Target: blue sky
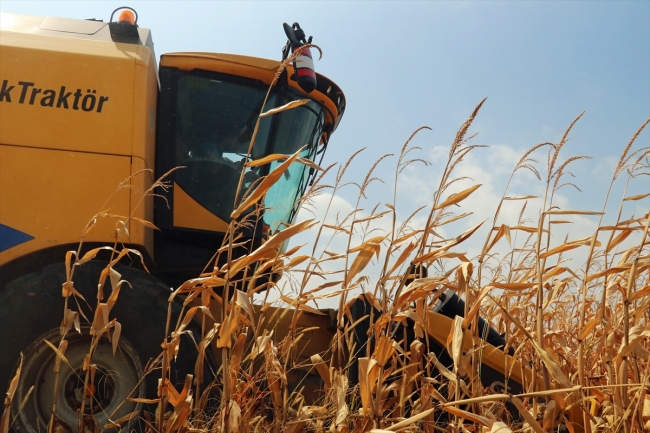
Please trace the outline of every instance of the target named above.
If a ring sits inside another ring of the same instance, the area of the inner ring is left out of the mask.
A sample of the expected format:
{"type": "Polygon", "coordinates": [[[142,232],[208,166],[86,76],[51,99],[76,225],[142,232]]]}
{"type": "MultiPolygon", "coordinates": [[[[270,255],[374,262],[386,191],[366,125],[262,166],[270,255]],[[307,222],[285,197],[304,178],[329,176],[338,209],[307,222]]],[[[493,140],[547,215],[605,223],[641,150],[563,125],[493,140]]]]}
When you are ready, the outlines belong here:
{"type": "MultiPolygon", "coordinates": [[[[356,148],[368,148],[353,167],[352,180],[359,180],[375,159],[384,154],[397,152],[406,138],[418,127],[426,124],[434,130],[421,133],[414,142],[424,149],[419,155],[434,161],[430,168],[419,167],[406,172],[400,194],[402,217],[419,204],[428,204],[440,169],[440,159],[459,127],[480,100],[489,97],[472,129],[480,135],[473,141],[491,146],[477,151],[462,171],[484,185],[481,198],[474,202],[476,221],[491,216],[510,171],[523,151],[542,141],[559,141],[564,130],[579,113],[587,111],[571,133],[572,140],[565,146],[564,157],[587,154],[595,159],[575,163],[573,170],[583,194],[563,189],[564,203],[573,208],[600,210],[613,168],[629,138],[650,115],[650,1],[558,1],[278,2],[149,1],[145,2],[21,2],[2,0],[1,11],[34,15],[108,19],[113,9],[126,3],[138,10],[141,26],[151,28],[157,54],[176,51],[217,51],[279,59],[285,39],[281,23],[297,21],[324,51],[323,59],[316,63],[317,70],[337,82],[346,94],[348,107],[342,122],[331,141],[325,162],[344,161],[356,148]]],[[[375,184],[364,208],[368,209],[391,193],[394,161],[381,164],[377,172],[388,184],[375,184]]],[[[516,194],[539,193],[541,185],[525,174],[514,184],[516,194]]],[[[650,209],[650,197],[628,209],[639,217],[650,209]]],[[[650,175],[632,184],[631,192],[650,191],[650,175]]],[[[342,211],[357,195],[349,188],[338,203],[342,211]]],[[[649,128],[638,139],[635,148],[650,145],[649,128]]],[[[540,152],[538,159],[545,162],[546,156],[540,152]]]]}

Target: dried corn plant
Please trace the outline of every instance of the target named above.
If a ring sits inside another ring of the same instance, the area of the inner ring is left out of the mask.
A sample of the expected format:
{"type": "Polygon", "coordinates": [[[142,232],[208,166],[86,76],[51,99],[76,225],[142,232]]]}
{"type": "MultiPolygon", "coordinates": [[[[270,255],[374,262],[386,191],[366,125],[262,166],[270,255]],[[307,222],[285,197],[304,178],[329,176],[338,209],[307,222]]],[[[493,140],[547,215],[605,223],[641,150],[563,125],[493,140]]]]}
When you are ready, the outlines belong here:
{"type": "MultiPolygon", "coordinates": [[[[478,183],[453,194],[458,182],[471,180],[455,176],[455,170],[476,147],[468,131],[482,106],[483,100],[460,128],[449,149],[448,157],[432,200],[400,222],[396,207],[398,180],[407,166],[429,163],[412,155],[420,148],[410,145],[417,129],[395,157],[387,154],[374,163],[361,183],[347,183],[346,173],[359,150],[344,164],[323,169],[294,155],[273,155],[247,164],[252,166],[285,161],[245,193],[234,209],[229,233],[204,272],[171,291],[165,334],[159,357],[151,361],[143,374],[159,377],[157,399],[132,398],[139,410],[119,419],[111,418],[106,430],[127,425],[139,415],[141,430],[149,432],[396,432],[506,432],[510,431],[629,432],[650,431],[650,247],[650,214],[631,216],[625,205],[646,199],[650,194],[622,196],[614,224],[603,225],[612,190],[611,184],[602,209],[561,209],[554,202],[560,188],[578,186],[566,180],[571,165],[587,157],[562,157],[574,120],[558,143],[541,143],[527,150],[515,166],[493,217],[454,236],[441,235],[471,215],[473,194],[481,194],[478,183]],[[339,190],[350,185],[359,190],[355,209],[332,224],[309,219],[284,228],[256,248],[236,257],[233,249],[243,246],[237,235],[239,227],[257,224],[263,211],[261,198],[290,165],[303,162],[322,173],[299,202],[308,205],[320,194],[329,194],[325,219],[339,190]],[[378,203],[366,217],[359,210],[379,165],[391,162],[396,159],[392,203],[378,203]],[[172,362],[184,348],[180,338],[192,336],[197,356],[195,370],[181,385],[171,381],[172,362]],[[598,219],[598,227],[591,237],[558,241],[551,235],[578,215],[598,219]],[[512,178],[527,169],[544,186],[544,197],[508,195],[512,178]],[[268,296],[278,282],[272,276],[284,275],[293,287],[292,295],[280,294],[280,308],[268,296]],[[489,225],[479,255],[470,258],[462,247],[489,225]],[[282,249],[287,240],[309,230],[317,234],[311,245],[282,249]],[[503,221],[501,208],[522,203],[518,221],[503,221]],[[526,208],[538,197],[541,203],[536,222],[524,217],[526,208]],[[319,310],[314,302],[328,298],[338,299],[337,311],[319,310]],[[331,251],[333,236],[345,237],[345,250],[331,251]],[[427,209],[426,224],[415,228],[414,216],[427,209]],[[547,149],[545,169],[534,157],[547,149]],[[323,184],[326,174],[336,171],[332,185],[323,184]],[[367,273],[373,263],[379,274],[373,281],[367,273]],[[172,306],[180,304],[180,314],[173,317],[172,306]],[[456,303],[455,314],[448,314],[449,303],[456,303]],[[373,224],[388,220],[381,231],[373,224]],[[254,302],[254,294],[264,293],[261,301],[254,302]]],[[[66,337],[73,327],[92,336],[80,379],[89,390],[93,384],[93,352],[100,338],[110,338],[114,352],[118,348],[121,331],[120,319],[107,320],[122,288],[130,285],[114,267],[128,254],[138,253],[122,246],[129,218],[100,213],[90,221],[84,236],[103,218],[117,218],[114,246],[84,252],[82,248],[67,254],[61,342],[51,346],[59,362],[66,363],[66,337]],[[84,301],[71,280],[75,270],[105,249],[111,254],[98,283],[95,316],[83,317],[78,303],[84,301]],[[110,296],[105,296],[106,281],[111,284],[110,296]]],[[[634,148],[635,139],[650,121],[645,121],[624,149],[611,182],[625,176],[626,186],[649,173],[650,148],[634,148]]],[[[11,424],[12,381],[0,427],[7,432],[11,424]]],[[[85,416],[70,431],[99,431],[92,418],[85,416]]],[[[55,400],[49,430],[60,432],[55,400]]],[[[163,178],[142,196],[154,194],[153,188],[168,188],[163,178]]],[[[83,404],[94,404],[91,392],[83,404]]]]}

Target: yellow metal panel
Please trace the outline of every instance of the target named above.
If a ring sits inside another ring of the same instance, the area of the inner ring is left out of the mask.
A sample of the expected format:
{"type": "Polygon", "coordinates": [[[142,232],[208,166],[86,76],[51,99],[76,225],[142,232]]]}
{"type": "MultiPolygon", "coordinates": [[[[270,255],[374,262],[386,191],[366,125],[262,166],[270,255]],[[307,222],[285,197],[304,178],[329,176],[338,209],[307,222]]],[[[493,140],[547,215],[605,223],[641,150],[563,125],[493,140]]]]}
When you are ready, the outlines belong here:
{"type": "MultiPolygon", "coordinates": [[[[150,49],[144,46],[139,46],[134,71],[134,86],[136,90],[133,96],[133,124],[132,147],[131,152],[134,156],[132,160],[131,173],[132,196],[131,201],[131,215],[142,220],[153,222],[153,196],[143,198],[143,194],[150,188],[154,181],[153,170],[155,166],[156,103],[158,88],[158,81],[154,58],[150,49]]],[[[131,242],[140,245],[144,245],[149,254],[153,259],[153,231],[140,223],[133,221],[130,225],[131,242]]]]}
{"type": "Polygon", "coordinates": [[[155,60],[150,49],[144,46],[138,46],[134,70],[133,115],[132,155],[143,158],[149,168],[153,168],[155,164],[156,106],[158,87],[158,83],[155,60]]]}
{"type": "MultiPolygon", "coordinates": [[[[153,197],[151,194],[145,195],[146,191],[150,188],[153,182],[153,173],[143,159],[134,156],[131,160],[131,177],[130,182],[131,186],[130,215],[135,218],[153,223],[153,197]]],[[[151,258],[154,258],[153,241],[153,230],[137,220],[132,220],[129,224],[130,237],[129,242],[139,245],[143,245],[151,258]]]]}
{"type": "MultiPolygon", "coordinates": [[[[194,69],[198,69],[240,76],[258,80],[266,84],[270,85],[280,65],[278,61],[246,56],[217,53],[206,53],[189,52],[185,53],[173,53],[161,55],[161,66],[175,67],[181,70],[190,71],[194,69]]],[[[318,91],[314,90],[308,96],[324,104],[329,111],[326,115],[326,121],[331,124],[338,115],[338,111],[334,103],[325,95],[318,91]]],[[[289,79],[289,85],[301,93],[305,94],[296,81],[289,79]]],[[[287,65],[287,72],[291,77],[294,72],[293,65],[287,65]]]]}
{"type": "Polygon", "coordinates": [[[195,229],[223,232],[228,232],[229,224],[216,216],[202,206],[192,198],[174,182],[173,189],[174,198],[173,211],[173,223],[174,227],[190,228],[195,229]]]}
{"type": "MultiPolygon", "coordinates": [[[[34,237],[34,239],[16,246],[0,253],[0,265],[31,252],[61,244],[78,242],[86,225],[95,214],[103,210],[116,215],[128,215],[129,210],[130,192],[128,188],[117,190],[119,184],[128,178],[131,170],[130,157],[123,157],[0,145],[0,223],[34,237]]],[[[86,236],[86,241],[101,241],[111,246],[116,220],[112,218],[99,218],[96,227],[86,236]]]]}
{"type": "Polygon", "coordinates": [[[0,35],[0,142],[4,144],[127,155],[131,153],[133,133],[132,129],[134,102],[134,73],[139,47],[126,44],[4,31],[0,35]]]}
{"type": "Polygon", "coordinates": [[[268,85],[272,82],[274,76],[276,71],[280,65],[280,62],[252,57],[215,53],[172,53],[161,56],[161,66],[175,67],[179,69],[189,71],[195,69],[201,69],[235,75],[259,80],[268,85]]]}

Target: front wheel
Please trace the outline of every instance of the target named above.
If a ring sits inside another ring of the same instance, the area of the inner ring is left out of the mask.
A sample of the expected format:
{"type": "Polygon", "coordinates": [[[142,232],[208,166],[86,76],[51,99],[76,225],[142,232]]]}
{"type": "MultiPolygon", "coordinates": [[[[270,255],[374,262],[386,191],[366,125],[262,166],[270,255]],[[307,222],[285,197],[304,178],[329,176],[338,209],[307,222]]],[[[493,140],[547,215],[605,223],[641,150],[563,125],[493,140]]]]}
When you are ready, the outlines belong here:
{"type": "MultiPolygon", "coordinates": [[[[62,361],[58,381],[53,369],[57,356],[44,340],[58,347],[60,340],[59,327],[63,316],[64,300],[61,295],[61,288],[66,278],[64,264],[46,266],[40,271],[20,277],[0,289],[0,385],[7,387],[16,370],[22,352],[23,356],[22,371],[12,406],[13,429],[18,432],[42,432],[47,426],[56,401],[56,416],[75,429],[81,414],[82,401],[85,416],[93,415],[100,430],[109,422],[134,412],[140,413],[144,409],[153,412],[155,407],[147,407],[126,398],[155,399],[160,371],[153,362],[161,352],[160,345],[164,338],[171,289],[147,273],[123,266],[114,267],[133,288],[123,285],[109,319],[115,318],[121,325],[121,334],[115,355],[111,343],[106,336],[101,338],[91,361],[96,367],[90,389],[84,392],[83,385],[86,372],[82,369],[84,357],[88,353],[91,339],[88,324],[82,327],[80,335],[74,328],[67,334],[68,346],[65,355],[69,365],[62,361]]],[[[105,262],[91,261],[75,269],[73,278],[74,286],[88,302],[70,297],[68,308],[81,311],[88,320],[92,320],[96,302],[98,281],[105,262]]],[[[197,352],[190,336],[182,338],[178,357],[172,366],[172,382],[181,385],[187,374],[193,374],[197,352]]],[[[181,305],[172,303],[172,327],[180,313],[181,305]]],[[[138,425],[138,415],[121,426],[129,431],[138,425]]],[[[194,340],[200,341],[200,329],[195,325],[194,340]]],[[[106,282],[104,302],[110,293],[110,283],[106,282]]]]}

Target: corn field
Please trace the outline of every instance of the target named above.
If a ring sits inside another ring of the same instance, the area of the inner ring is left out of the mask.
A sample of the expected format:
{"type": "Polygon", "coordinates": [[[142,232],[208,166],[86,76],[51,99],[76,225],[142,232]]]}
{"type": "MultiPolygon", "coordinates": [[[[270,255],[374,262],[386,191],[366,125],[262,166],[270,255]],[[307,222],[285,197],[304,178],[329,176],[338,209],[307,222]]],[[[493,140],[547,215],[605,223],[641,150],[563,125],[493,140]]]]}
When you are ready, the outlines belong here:
{"type": "MultiPolygon", "coordinates": [[[[527,170],[544,186],[544,196],[510,196],[506,187],[493,218],[454,236],[440,236],[442,227],[468,217],[472,210],[472,198],[482,193],[478,184],[451,195],[456,182],[455,170],[475,148],[469,130],[482,105],[482,101],[459,129],[449,149],[447,162],[432,200],[403,221],[398,223],[395,185],[391,203],[381,203],[365,218],[356,210],[330,224],[309,219],[284,228],[244,256],[232,257],[240,224],[256,224],[264,194],[291,164],[306,164],[322,172],[298,204],[307,206],[321,193],[333,199],[346,183],[346,172],[359,151],[344,164],[319,167],[294,155],[272,155],[249,166],[284,160],[278,168],[247,191],[233,213],[229,234],[204,273],[174,289],[168,300],[184,304],[180,320],[169,320],[159,358],[149,361],[145,373],[160,378],[156,399],[139,401],[149,409],[110,421],[105,430],[122,427],[138,416],[142,431],[151,432],[440,432],[650,432],[650,237],[650,214],[630,215],[626,205],[646,199],[650,194],[610,198],[611,185],[623,177],[628,184],[649,173],[650,148],[635,146],[635,140],[650,121],[646,121],[624,146],[601,210],[559,208],[553,200],[567,181],[571,165],[585,157],[564,157],[565,146],[576,118],[559,142],[534,145],[519,158],[510,179],[527,170]],[[195,371],[180,387],[169,380],[170,363],[182,348],[179,341],[192,321],[202,324],[195,371]],[[560,224],[570,224],[577,214],[598,220],[598,229],[589,237],[559,241],[551,236],[560,224]],[[464,301],[464,315],[443,318],[434,311],[452,293],[464,301]],[[501,387],[487,386],[480,379],[495,350],[501,353],[493,365],[505,378],[501,387]],[[483,227],[488,229],[479,255],[469,258],[463,248],[483,227]],[[270,274],[291,279],[292,293],[271,301],[278,279],[262,278],[270,274]],[[514,201],[521,204],[520,221],[505,223],[500,216],[501,207],[514,201]],[[505,346],[496,349],[485,341],[481,318],[505,339],[505,346]],[[309,245],[281,248],[291,238],[308,230],[318,233],[309,245]],[[522,218],[528,202],[535,197],[541,201],[537,222],[522,218]],[[603,225],[605,210],[614,199],[621,202],[613,225],[603,225]],[[327,246],[334,235],[348,239],[346,249],[331,252],[327,246]],[[319,310],[313,302],[328,298],[338,300],[336,310],[319,310]],[[442,344],[449,363],[431,349],[434,340],[442,344]],[[389,222],[389,230],[372,230],[371,224],[380,219],[389,222]],[[414,215],[428,212],[424,226],[413,226],[414,215]],[[354,304],[368,306],[361,316],[353,314],[354,304]],[[378,278],[368,278],[369,264],[378,269],[378,278]],[[507,381],[521,383],[521,391],[513,392],[507,381]],[[221,254],[229,257],[224,266],[215,266],[221,254]],[[332,184],[322,182],[330,175],[332,184]]],[[[97,224],[117,218],[116,244],[105,247],[113,253],[99,280],[95,317],[82,318],[74,305],[78,292],[72,281],[75,270],[96,257],[100,249],[70,251],[66,256],[67,281],[61,289],[67,305],[62,313],[60,344],[51,346],[60,365],[66,363],[66,337],[86,321],[92,339],[80,378],[90,387],[94,376],[93,352],[99,339],[110,338],[115,352],[121,335],[120,317],[109,319],[111,310],[128,284],[114,267],[126,256],[138,253],[121,246],[120,229],[130,217],[98,213],[84,230],[84,236],[97,224]]],[[[409,165],[427,163],[412,156],[411,140],[421,128],[406,141],[395,158],[382,157],[371,166],[363,182],[356,184],[360,205],[380,163],[394,163],[396,179],[409,165]]],[[[100,431],[90,416],[80,417],[79,426],[62,426],[53,407],[49,431],[100,431]]],[[[12,425],[12,402],[20,373],[19,369],[7,392],[1,426],[6,433],[12,425]]],[[[169,186],[164,176],[143,196],[169,186]]]]}

